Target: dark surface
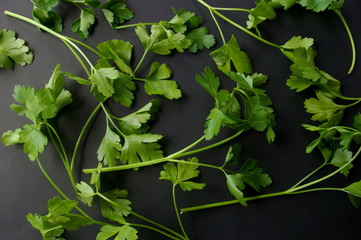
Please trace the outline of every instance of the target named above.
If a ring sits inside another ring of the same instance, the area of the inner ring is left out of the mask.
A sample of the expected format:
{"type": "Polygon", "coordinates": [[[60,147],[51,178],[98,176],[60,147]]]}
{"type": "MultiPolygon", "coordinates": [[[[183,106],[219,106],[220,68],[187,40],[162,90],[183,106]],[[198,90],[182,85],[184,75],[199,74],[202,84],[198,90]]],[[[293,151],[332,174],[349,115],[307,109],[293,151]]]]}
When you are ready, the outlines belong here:
{"type": "MultiPolygon", "coordinates": [[[[361,215],[360,209],[354,209],[346,194],[331,192],[319,192],[250,202],[247,208],[238,205],[184,214],[182,220],[191,239],[269,239],[273,240],[302,239],[360,239],[359,234],[361,215]]],[[[248,133],[235,140],[243,146],[242,159],[253,157],[258,159],[260,166],[273,177],[274,183],[261,193],[269,193],[285,190],[318,166],[321,162],[318,154],[310,155],[305,154],[305,146],[315,137],[301,128],[300,123],[310,123],[310,116],[303,110],[303,101],[311,92],[296,93],[284,85],[289,73],[290,63],[278,50],[268,46],[220,21],[226,40],[234,33],[242,50],[249,54],[255,71],[269,75],[269,82],[265,88],[274,102],[274,108],[277,114],[276,139],[272,145],[268,145],[264,135],[259,133],[248,133]]],[[[166,153],[172,153],[196,140],[202,135],[204,120],[213,104],[209,96],[195,81],[195,75],[201,73],[207,64],[216,69],[209,55],[210,51],[195,54],[187,53],[176,53],[169,56],[157,56],[150,53],[138,74],[145,76],[152,61],[165,62],[173,69],[173,79],[177,81],[183,93],[183,99],[172,101],[161,98],[162,106],[150,131],[164,136],[162,144],[166,153]]],[[[357,62],[355,70],[351,75],[346,75],[352,56],[346,33],[338,17],[331,12],[316,14],[297,7],[285,12],[280,10],[276,19],[260,26],[263,37],[280,45],[295,35],[314,37],[318,56],[316,60],[319,67],[341,81],[344,96],[361,96],[361,61],[357,62]]],[[[26,220],[25,216],[29,213],[45,214],[48,199],[58,195],[41,173],[36,163],[30,162],[20,146],[6,147],[0,144],[0,180],[1,184],[0,207],[0,239],[8,240],[27,239],[41,239],[40,235],[26,220]]],[[[15,83],[40,88],[47,82],[56,64],[60,62],[62,70],[84,76],[83,70],[71,53],[63,43],[51,35],[39,32],[37,28],[19,20],[0,14],[0,27],[14,30],[20,38],[25,39],[35,56],[33,64],[25,67],[16,67],[11,71],[0,69],[1,92],[0,117],[0,133],[20,127],[27,121],[10,110],[9,105],[15,101],[11,97],[15,83]]],[[[138,172],[129,171],[106,175],[103,180],[121,188],[129,190],[134,211],[158,222],[178,230],[177,222],[172,205],[170,182],[158,180],[162,165],[142,169],[138,172]]],[[[87,88],[70,82],[66,85],[73,95],[74,103],[66,108],[54,122],[67,148],[71,150],[84,123],[97,104],[87,88]]],[[[187,9],[203,16],[204,23],[216,37],[220,48],[220,38],[207,9],[194,1],[159,0],[155,1],[134,0],[126,2],[136,15],[129,23],[152,22],[172,19],[173,13],[170,7],[187,9]]],[[[232,199],[225,186],[223,176],[214,170],[202,169],[201,181],[207,183],[205,190],[188,193],[177,191],[178,207],[184,207],[232,199]]],[[[96,150],[104,133],[105,119],[100,113],[93,123],[79,154],[76,179],[88,181],[88,177],[81,173],[81,169],[97,166],[96,150]]],[[[135,46],[133,60],[136,65],[144,51],[132,28],[119,31],[112,30],[99,13],[96,26],[86,43],[94,47],[99,43],[115,38],[132,42],[135,46]]],[[[70,197],[73,193],[67,175],[54,148],[49,144],[41,159],[50,176],[70,197]]],[[[361,38],[361,16],[358,12],[361,8],[361,1],[349,0],[344,4],[343,13],[354,35],[357,51],[361,52],[359,45],[361,38]]],[[[16,0],[1,0],[0,11],[8,10],[30,17],[32,6],[30,1],[16,0]]],[[[62,4],[56,10],[65,20],[64,35],[76,37],[71,31],[70,24],[78,16],[78,10],[67,4],[62,4]]],[[[360,164],[356,163],[348,179],[340,175],[329,180],[323,186],[342,187],[360,179],[361,171],[360,164]]],[[[94,239],[100,228],[91,225],[65,235],[68,240],[94,239]]],[[[198,156],[204,162],[221,164],[229,146],[224,146],[198,156]]],[[[222,0],[210,4],[227,7],[236,6],[248,8],[253,6],[252,1],[240,1],[222,0]]],[[[134,110],[152,99],[144,93],[142,86],[138,85],[134,110]]],[[[163,239],[161,235],[139,228],[139,239],[163,239]]],[[[101,218],[96,206],[91,209],[81,204],[82,208],[97,220],[101,218]]],[[[131,111],[109,102],[112,110],[119,116],[131,111]]],[[[360,106],[347,111],[344,122],[349,123],[360,106]]],[[[226,13],[232,18],[244,23],[248,16],[226,13]]],[[[249,190],[248,196],[258,194],[249,190]]],[[[227,81],[222,85],[227,88],[227,81]]]]}

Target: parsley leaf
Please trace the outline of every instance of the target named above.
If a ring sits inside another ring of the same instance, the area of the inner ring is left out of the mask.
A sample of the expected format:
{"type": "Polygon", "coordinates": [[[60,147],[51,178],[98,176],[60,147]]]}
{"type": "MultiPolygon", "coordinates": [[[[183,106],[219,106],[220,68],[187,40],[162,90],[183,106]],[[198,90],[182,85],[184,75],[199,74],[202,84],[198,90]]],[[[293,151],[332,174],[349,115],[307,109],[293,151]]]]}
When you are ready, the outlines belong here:
{"type": "Polygon", "coordinates": [[[73,200],[63,200],[58,196],[48,200],[48,212],[45,216],[29,214],[26,217],[33,227],[39,230],[42,235],[45,239],[61,239],[56,237],[60,237],[64,232],[64,230],[77,230],[81,226],[91,225],[91,219],[78,214],[70,213],[76,207],[78,202],[73,200]]]}
{"type": "Polygon", "coordinates": [[[15,32],[11,30],[4,29],[0,31],[0,68],[4,68],[9,70],[13,68],[14,63],[21,66],[25,66],[27,64],[31,64],[33,60],[33,53],[29,52],[29,48],[25,45],[25,41],[23,39],[15,37],[15,32]]]}
{"type": "Polygon", "coordinates": [[[89,206],[89,207],[93,205],[93,199],[96,194],[91,186],[89,186],[86,182],[82,181],[81,182],[76,184],[76,187],[78,191],[77,194],[78,199],[89,206]]]}
{"type": "Polygon", "coordinates": [[[63,26],[62,22],[63,22],[61,18],[56,12],[50,11],[51,10],[47,7],[44,9],[40,7],[39,7],[35,4],[32,12],[33,18],[35,21],[55,31],[56,32],[60,32],[63,30],[63,26]]]}
{"type": "Polygon", "coordinates": [[[108,225],[104,225],[106,226],[101,227],[100,231],[102,231],[97,235],[96,240],[105,240],[110,238],[111,237],[116,235],[115,239],[120,240],[134,240],[138,239],[137,232],[138,231],[134,228],[128,225],[126,225],[119,227],[108,225]]]}
{"type": "Polygon", "coordinates": [[[89,31],[95,22],[95,11],[89,8],[82,8],[81,11],[80,17],[73,22],[71,28],[72,26],[72,31],[78,34],[80,38],[85,39],[87,39],[89,35],[89,31]]]}
{"type": "Polygon", "coordinates": [[[256,26],[267,19],[274,19],[276,16],[276,14],[274,10],[266,1],[263,0],[259,2],[256,7],[250,10],[250,13],[248,17],[249,19],[247,22],[247,27],[248,29],[255,28],[257,32],[259,32],[258,30],[258,26],[256,26]]]}
{"type": "Polygon", "coordinates": [[[120,159],[124,164],[132,164],[151,160],[161,158],[163,157],[163,151],[159,149],[162,147],[156,142],[162,138],[162,135],[146,133],[144,134],[136,134],[128,135],[124,136],[124,141],[120,159]]]}
{"type": "Polygon", "coordinates": [[[231,40],[220,48],[212,52],[211,55],[218,67],[223,73],[227,74],[234,69],[238,72],[248,74],[252,73],[252,67],[249,58],[247,54],[240,50],[236,39],[232,34],[231,40]]]}
{"type": "Polygon", "coordinates": [[[133,46],[130,42],[126,42],[121,40],[113,39],[114,40],[109,40],[98,45],[97,48],[99,51],[99,55],[103,58],[114,61],[114,62],[122,72],[127,73],[125,74],[133,75],[133,72],[131,67],[130,64],[133,48],[133,46]]]}
{"type": "Polygon", "coordinates": [[[118,25],[123,23],[124,21],[132,19],[134,15],[133,14],[131,10],[127,8],[126,3],[125,5],[124,0],[107,0],[104,4],[99,7],[101,8],[103,12],[106,19],[110,25],[114,28],[118,25]]]}
{"type": "Polygon", "coordinates": [[[351,184],[345,188],[343,189],[348,193],[350,200],[355,208],[359,208],[361,204],[361,181],[357,182],[355,182],[351,184]]]}
{"type": "Polygon", "coordinates": [[[332,3],[336,1],[337,0],[325,0],[321,1],[309,0],[300,0],[299,3],[301,5],[304,7],[306,7],[306,9],[316,11],[314,12],[318,12],[326,10],[332,3]]]}
{"type": "MultiPolygon", "coordinates": [[[[199,190],[203,189],[206,185],[207,184],[201,183],[196,183],[188,180],[198,177],[199,173],[200,173],[198,169],[199,166],[197,164],[179,163],[178,162],[177,166],[173,163],[168,163],[164,165],[164,170],[160,172],[161,176],[159,179],[161,179],[168,180],[172,182],[174,187],[175,186],[179,184],[183,191],[190,191],[195,189],[199,190]]],[[[200,161],[196,158],[192,158],[187,160],[187,162],[193,163],[197,163],[200,161]]]]}
{"type": "Polygon", "coordinates": [[[122,146],[120,143],[120,137],[108,126],[106,130],[106,133],[102,140],[97,152],[98,158],[99,161],[103,161],[104,165],[107,166],[115,166],[119,163],[117,161],[120,157],[120,151],[122,150],[122,146]]]}
{"type": "MultiPolygon", "coordinates": [[[[272,183],[272,180],[268,174],[264,173],[262,168],[257,167],[257,159],[248,159],[241,167],[236,173],[228,174],[225,172],[227,186],[231,194],[235,196],[238,201],[244,206],[248,206],[244,198],[244,194],[242,191],[246,188],[246,184],[248,185],[257,191],[260,191],[261,187],[266,187],[272,183]]],[[[230,164],[234,165],[237,164],[240,151],[239,145],[233,145],[229,150],[226,157],[222,168],[230,164]]]]}
{"type": "Polygon", "coordinates": [[[105,201],[103,198],[99,198],[102,215],[106,218],[112,221],[118,222],[122,224],[125,224],[126,222],[123,217],[127,217],[132,209],[131,206],[130,208],[131,202],[125,198],[130,194],[125,190],[113,189],[115,190],[108,191],[102,194],[104,196],[108,199],[114,203],[116,203],[116,205],[108,202],[109,201],[105,201]]]}
{"type": "Polygon", "coordinates": [[[165,97],[169,99],[177,99],[181,97],[181,92],[178,88],[176,81],[172,80],[168,80],[172,73],[171,69],[165,64],[159,65],[159,63],[158,62],[154,62],[151,67],[150,71],[146,78],[144,80],[145,82],[144,87],[146,92],[150,95],[155,94],[162,95],[165,97]]]}

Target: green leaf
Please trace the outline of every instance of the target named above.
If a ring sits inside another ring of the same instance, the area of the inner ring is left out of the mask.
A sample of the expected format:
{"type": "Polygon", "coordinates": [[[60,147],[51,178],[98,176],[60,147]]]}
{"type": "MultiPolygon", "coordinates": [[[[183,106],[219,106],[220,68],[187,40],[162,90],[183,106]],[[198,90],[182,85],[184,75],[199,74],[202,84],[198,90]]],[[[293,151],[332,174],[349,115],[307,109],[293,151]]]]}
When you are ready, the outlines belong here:
{"type": "Polygon", "coordinates": [[[348,176],[349,172],[349,171],[353,166],[352,164],[348,164],[352,158],[352,152],[348,150],[337,149],[330,163],[335,166],[339,168],[342,168],[341,173],[346,177],[348,176]],[[347,163],[348,165],[345,167],[344,167],[347,163]]]}
{"type": "Polygon", "coordinates": [[[58,196],[48,200],[48,207],[49,215],[55,214],[58,215],[62,215],[70,213],[77,205],[78,202],[75,200],[63,200],[58,196]]]}
{"type": "Polygon", "coordinates": [[[326,10],[332,3],[336,1],[337,0],[324,0],[320,1],[314,0],[300,0],[299,3],[301,5],[304,7],[306,7],[306,9],[315,11],[316,12],[320,12],[326,10]]]}
{"type": "Polygon", "coordinates": [[[194,29],[185,34],[186,38],[191,40],[191,43],[188,48],[190,52],[196,53],[198,50],[202,51],[206,48],[207,49],[209,49],[214,46],[216,42],[214,36],[210,34],[208,28],[204,27],[194,29]]]}
{"type": "Polygon", "coordinates": [[[11,30],[4,29],[0,31],[0,68],[11,69],[13,68],[14,63],[21,66],[25,66],[27,64],[31,64],[33,60],[33,53],[29,52],[29,48],[25,45],[25,41],[20,38],[16,38],[15,32],[11,30]]]}
{"type": "Polygon", "coordinates": [[[205,124],[205,132],[204,130],[206,140],[210,140],[219,133],[221,126],[225,124],[234,123],[234,121],[227,116],[220,110],[217,108],[213,108],[207,118],[207,120],[205,124]]]}
{"type": "Polygon", "coordinates": [[[360,207],[361,189],[361,181],[358,182],[355,182],[351,184],[345,188],[344,189],[349,195],[350,200],[356,209],[360,207]]]}
{"type": "Polygon", "coordinates": [[[114,94],[113,81],[113,80],[118,78],[120,76],[119,71],[118,71],[113,68],[101,68],[99,69],[94,70],[93,74],[92,74],[89,78],[100,93],[104,95],[104,97],[108,98],[112,96],[114,94]]]}
{"type": "Polygon", "coordinates": [[[236,174],[226,175],[226,183],[229,190],[232,195],[236,197],[236,198],[243,206],[247,206],[247,204],[245,200],[244,199],[244,195],[242,191],[245,189],[245,186],[242,181],[243,175],[239,173],[236,174]]]}
{"type": "Polygon", "coordinates": [[[121,131],[127,135],[145,133],[148,129],[149,128],[147,124],[148,121],[153,119],[154,117],[154,113],[158,111],[159,107],[159,101],[155,99],[150,101],[150,102],[140,109],[124,117],[119,119],[119,123],[121,131]]]}
{"type": "Polygon", "coordinates": [[[220,81],[219,79],[212,70],[209,66],[206,66],[202,75],[196,75],[196,81],[213,97],[211,98],[217,99],[218,89],[219,89],[220,81]]]}
{"type": "Polygon", "coordinates": [[[34,0],[33,3],[35,6],[40,8],[46,11],[50,11],[53,8],[59,4],[59,0],[34,0]]]}
{"type": "Polygon", "coordinates": [[[241,146],[238,144],[234,144],[234,145],[230,147],[227,153],[223,166],[224,168],[227,165],[236,165],[238,162],[238,158],[241,151],[241,146]]]}
{"type": "Polygon", "coordinates": [[[179,184],[183,190],[184,191],[190,191],[195,189],[200,190],[202,189],[207,185],[203,183],[196,183],[188,180],[198,177],[200,173],[198,169],[199,165],[196,164],[200,161],[196,158],[192,158],[187,160],[188,161],[183,163],[179,163],[176,165],[173,163],[168,163],[164,165],[164,170],[159,174],[161,175],[159,179],[161,179],[168,180],[172,182],[174,186],[179,184]]]}
{"type": "Polygon", "coordinates": [[[307,49],[313,46],[314,42],[313,38],[303,38],[300,36],[293,36],[292,38],[283,45],[282,46],[283,48],[290,49],[304,48],[307,49]]]}
{"type": "Polygon", "coordinates": [[[81,14],[79,18],[75,20],[72,24],[72,31],[78,34],[80,38],[85,39],[87,39],[89,35],[89,31],[92,26],[94,25],[95,21],[95,11],[91,9],[87,8],[83,9],[81,9],[81,14]]]}
{"type": "Polygon", "coordinates": [[[126,222],[123,217],[127,217],[130,213],[132,209],[131,206],[130,208],[131,202],[125,198],[130,194],[125,190],[113,189],[115,190],[108,191],[102,194],[109,200],[113,202],[109,202],[102,198],[100,198],[100,205],[102,213],[103,216],[108,219],[112,221],[118,222],[122,224],[125,224],[126,222]]]}
{"type": "Polygon", "coordinates": [[[257,191],[260,191],[261,187],[266,187],[272,183],[272,181],[269,175],[265,173],[263,173],[263,169],[258,167],[257,166],[257,160],[255,159],[248,159],[242,166],[238,171],[238,173],[242,173],[243,174],[242,181],[250,186],[257,191]]]}
{"type": "Polygon", "coordinates": [[[133,45],[129,42],[126,42],[121,40],[113,39],[114,40],[109,40],[98,45],[97,48],[99,51],[99,55],[103,58],[114,61],[121,71],[127,74],[132,75],[133,73],[130,63],[133,49],[133,45]]]}
{"type": "Polygon", "coordinates": [[[95,195],[94,191],[91,186],[90,186],[86,183],[82,181],[81,182],[76,184],[76,187],[78,191],[77,194],[78,199],[89,206],[89,207],[92,206],[93,202],[93,198],[95,195]]]}
{"type": "Polygon", "coordinates": [[[62,20],[60,16],[56,13],[52,11],[48,11],[41,8],[35,6],[32,12],[33,18],[35,21],[51,29],[56,32],[61,32],[63,29],[62,20]]]}
{"type": "Polygon", "coordinates": [[[138,239],[137,232],[138,231],[134,228],[128,225],[125,225],[121,227],[117,227],[109,225],[104,225],[106,226],[101,227],[100,231],[102,231],[97,235],[96,240],[105,240],[110,238],[111,237],[116,235],[117,236],[113,239],[115,240],[134,240],[138,239]]]}
{"type": "Polygon", "coordinates": [[[89,85],[92,83],[88,80],[83,78],[71,73],[62,71],[62,73],[70,79],[73,80],[77,81],[79,84],[84,85],[89,85]]]}
{"type": "Polygon", "coordinates": [[[31,161],[33,161],[37,159],[39,154],[43,153],[44,149],[48,142],[48,140],[46,136],[37,128],[33,125],[28,125],[28,124],[24,126],[24,128],[19,133],[19,142],[25,144],[23,145],[24,149],[24,153],[28,153],[28,156],[31,161]]]}
{"type": "Polygon", "coordinates": [[[126,107],[130,107],[133,103],[134,97],[133,91],[136,90],[136,87],[132,77],[126,74],[119,72],[119,74],[118,78],[114,79],[113,85],[114,91],[113,99],[117,102],[126,107]]]}
{"type": "Polygon", "coordinates": [[[304,104],[307,112],[313,114],[312,118],[310,118],[314,121],[316,121],[325,122],[323,126],[333,126],[338,124],[342,119],[345,106],[336,104],[333,100],[327,97],[325,93],[321,92],[317,92],[316,94],[317,98],[312,98],[305,100],[304,104]]]}
{"type": "Polygon", "coordinates": [[[84,0],[84,4],[91,7],[96,8],[101,4],[101,2],[97,0],[84,0]]]}
{"type": "Polygon", "coordinates": [[[106,132],[105,136],[104,136],[100,145],[97,152],[98,160],[103,162],[105,166],[109,166],[110,167],[118,165],[118,159],[120,159],[120,151],[122,150],[122,146],[120,143],[120,138],[108,125],[106,132]]]}
{"type": "Polygon", "coordinates": [[[232,34],[231,40],[220,48],[212,52],[211,55],[219,69],[224,73],[228,75],[229,72],[234,68],[237,72],[247,74],[251,74],[253,70],[252,71],[252,66],[250,60],[248,56],[245,52],[241,51],[238,45],[237,41],[232,34]]]}
{"type": "Polygon", "coordinates": [[[359,131],[361,132],[361,114],[359,113],[356,115],[355,115],[353,123],[353,127],[359,131]]]}
{"type": "Polygon", "coordinates": [[[131,164],[148,161],[155,159],[162,158],[163,156],[163,151],[159,149],[162,147],[156,142],[162,138],[162,136],[157,134],[152,134],[148,133],[146,134],[136,134],[128,135],[124,137],[124,142],[121,154],[120,159],[124,164],[131,164]]]}
{"type": "Polygon", "coordinates": [[[19,128],[14,131],[8,130],[7,132],[3,133],[2,138],[0,140],[1,141],[7,146],[14,145],[20,143],[20,135],[21,129],[19,128]]]}
{"type": "Polygon", "coordinates": [[[121,24],[127,20],[128,20],[132,19],[134,15],[133,14],[131,10],[127,8],[126,3],[125,5],[124,0],[107,0],[104,4],[100,6],[109,24],[114,28],[118,25],[121,24]]]}
{"type": "Polygon", "coordinates": [[[249,19],[247,22],[247,27],[248,29],[255,28],[258,32],[257,28],[258,24],[268,19],[273,19],[276,17],[276,13],[274,10],[266,1],[263,0],[259,2],[256,7],[250,10],[250,13],[248,17],[249,19]]]}
{"type": "Polygon", "coordinates": [[[170,68],[165,64],[159,65],[159,63],[155,62],[154,62],[151,67],[150,71],[148,75],[145,79],[145,82],[144,87],[146,92],[150,95],[154,94],[161,95],[169,99],[177,99],[181,97],[181,92],[178,88],[178,87],[177,83],[173,80],[168,80],[169,77],[171,77],[172,72],[170,68]]]}

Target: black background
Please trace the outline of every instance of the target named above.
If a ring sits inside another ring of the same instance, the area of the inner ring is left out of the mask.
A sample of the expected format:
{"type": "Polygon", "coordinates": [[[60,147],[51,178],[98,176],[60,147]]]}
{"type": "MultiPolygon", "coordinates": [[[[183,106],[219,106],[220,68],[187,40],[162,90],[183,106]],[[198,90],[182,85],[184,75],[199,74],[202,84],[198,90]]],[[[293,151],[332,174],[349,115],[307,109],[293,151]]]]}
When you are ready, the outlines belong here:
{"type": "MultiPolygon", "coordinates": [[[[359,234],[361,215],[360,209],[354,209],[345,193],[333,192],[319,192],[307,194],[275,198],[250,202],[247,208],[237,205],[185,214],[181,216],[190,239],[330,239],[360,239],[359,234]]],[[[311,96],[312,92],[296,93],[284,84],[290,73],[289,69],[290,61],[277,50],[260,42],[220,20],[227,42],[234,33],[242,50],[250,56],[255,71],[269,75],[269,81],[265,88],[273,101],[277,117],[276,140],[269,146],[263,133],[250,133],[241,136],[234,141],[243,145],[241,159],[256,158],[263,169],[272,176],[274,183],[261,193],[268,193],[285,190],[322,163],[319,154],[305,154],[305,146],[316,136],[302,129],[300,123],[311,123],[309,114],[304,112],[303,100],[311,96]]],[[[169,64],[173,71],[173,79],[177,81],[184,95],[181,99],[172,101],[159,97],[162,103],[157,119],[152,126],[151,132],[163,135],[162,144],[166,153],[170,154],[193,142],[202,135],[204,122],[213,104],[209,96],[195,81],[195,75],[201,73],[207,64],[223,79],[222,88],[232,87],[232,83],[217,70],[208,50],[197,54],[185,53],[175,53],[168,56],[149,54],[138,73],[145,77],[153,61],[169,64]]],[[[351,50],[345,30],[339,18],[333,12],[314,13],[297,6],[286,12],[279,9],[277,18],[260,25],[262,37],[281,45],[295,35],[314,38],[318,56],[315,61],[319,67],[341,81],[343,95],[359,97],[361,90],[361,62],[357,62],[354,73],[347,75],[351,59],[351,50]]],[[[0,144],[0,239],[41,239],[39,232],[31,227],[25,217],[29,213],[45,214],[48,199],[58,195],[42,174],[36,163],[30,162],[20,146],[6,147],[0,144]]],[[[13,88],[17,84],[39,88],[45,85],[57,63],[61,63],[61,69],[85,77],[85,73],[73,55],[60,40],[48,34],[39,32],[37,28],[19,20],[0,14],[0,29],[13,29],[19,37],[25,39],[35,56],[33,64],[25,67],[16,66],[12,71],[0,69],[1,92],[0,117],[0,133],[23,126],[27,121],[10,110],[13,88]]],[[[170,182],[158,180],[162,165],[144,168],[137,172],[129,171],[104,175],[104,181],[122,189],[128,189],[134,211],[179,231],[172,203],[170,182]]],[[[221,39],[207,9],[194,0],[185,1],[165,0],[148,1],[144,0],[127,1],[128,7],[135,13],[135,17],[127,23],[169,21],[173,16],[171,5],[177,9],[184,8],[203,16],[203,24],[211,29],[218,42],[214,49],[221,46],[221,39]]],[[[88,88],[69,81],[66,86],[73,94],[74,103],[66,108],[53,123],[70,152],[84,123],[97,104],[90,93],[88,88]]],[[[207,183],[205,190],[188,193],[176,191],[179,208],[232,199],[226,188],[224,176],[215,170],[201,169],[201,177],[198,181],[207,183]]],[[[79,153],[76,176],[77,181],[90,179],[80,172],[82,168],[97,167],[96,151],[105,130],[105,118],[101,112],[92,124],[79,153]]],[[[140,60],[143,49],[133,29],[114,31],[106,22],[103,16],[98,12],[96,26],[86,43],[94,47],[101,42],[115,38],[130,41],[134,46],[133,66],[140,60]]],[[[40,158],[50,176],[70,197],[74,194],[62,164],[53,147],[50,143],[40,158]]],[[[361,52],[359,45],[361,38],[361,16],[358,12],[361,8],[361,1],[349,0],[344,3],[343,13],[354,35],[357,51],[361,52]]],[[[142,106],[153,98],[144,93],[142,85],[138,83],[134,108],[126,109],[112,102],[108,104],[114,114],[121,116],[142,106]]],[[[1,0],[0,11],[7,10],[31,17],[32,5],[30,1],[18,0],[1,0]]],[[[360,164],[356,162],[348,178],[338,175],[319,186],[343,187],[360,179],[361,171],[360,164]]],[[[70,23],[78,17],[79,11],[69,4],[61,3],[55,10],[66,20],[63,34],[77,38],[71,31],[70,23]]],[[[221,164],[229,146],[224,146],[196,156],[204,163],[221,164]]],[[[65,235],[67,240],[95,239],[100,227],[90,226],[65,235]]],[[[208,1],[213,6],[250,8],[254,6],[252,1],[208,1]]],[[[139,228],[139,239],[163,239],[162,235],[139,228]]],[[[226,15],[244,25],[248,17],[245,13],[227,13],[226,15]]],[[[90,208],[80,203],[81,208],[97,219],[101,219],[97,206],[90,208]]],[[[344,123],[349,125],[355,113],[361,110],[359,106],[346,111],[344,123]]],[[[220,138],[232,134],[226,130],[221,133],[220,138]]],[[[95,63],[96,59],[91,52],[86,53],[95,63]]],[[[246,191],[247,196],[256,195],[255,191],[246,191]]],[[[329,168],[319,174],[327,174],[329,168]]],[[[130,217],[130,221],[139,221],[130,217]]]]}

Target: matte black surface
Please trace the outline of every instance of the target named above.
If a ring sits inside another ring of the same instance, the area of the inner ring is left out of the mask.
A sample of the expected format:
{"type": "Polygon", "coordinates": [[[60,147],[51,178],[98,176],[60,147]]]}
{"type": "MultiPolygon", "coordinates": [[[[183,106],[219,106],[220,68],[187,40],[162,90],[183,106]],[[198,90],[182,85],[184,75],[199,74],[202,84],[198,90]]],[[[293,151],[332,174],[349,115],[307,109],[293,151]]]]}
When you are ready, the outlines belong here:
{"type": "MultiPolygon", "coordinates": [[[[180,216],[191,239],[249,239],[275,240],[320,239],[336,240],[343,239],[360,239],[361,211],[353,208],[346,194],[330,192],[322,192],[290,196],[250,202],[247,208],[238,205],[184,214],[180,216]]],[[[310,93],[295,93],[284,84],[290,73],[289,68],[290,63],[279,51],[260,42],[220,20],[222,28],[227,39],[234,33],[242,50],[249,54],[255,71],[269,75],[269,82],[265,88],[274,102],[274,108],[277,114],[276,139],[272,145],[268,145],[264,135],[259,133],[248,133],[235,140],[243,146],[242,158],[255,157],[263,169],[272,176],[274,183],[261,193],[268,193],[286,190],[320,164],[320,157],[316,154],[309,156],[305,152],[305,147],[314,136],[304,131],[299,124],[310,123],[310,115],[303,110],[303,101],[310,93]]],[[[187,53],[175,53],[168,56],[149,55],[139,73],[145,77],[152,61],[166,62],[173,69],[173,79],[178,81],[184,97],[174,102],[161,98],[162,106],[150,131],[164,135],[162,144],[166,153],[173,153],[202,136],[204,121],[213,104],[209,96],[195,81],[195,75],[201,73],[206,65],[216,68],[209,55],[210,51],[195,54],[187,53]]],[[[361,96],[361,61],[357,61],[356,67],[352,75],[346,75],[351,59],[351,51],[347,36],[339,18],[332,12],[316,14],[297,6],[286,12],[280,10],[276,19],[263,24],[260,29],[263,37],[280,45],[295,35],[314,38],[318,52],[317,65],[341,81],[344,96],[361,96]]],[[[6,147],[0,143],[0,240],[41,239],[39,232],[31,227],[24,216],[29,213],[45,214],[48,199],[58,195],[41,173],[36,163],[30,162],[20,146],[6,147]]],[[[14,30],[20,38],[25,39],[35,56],[33,64],[25,67],[16,67],[11,71],[0,69],[0,133],[20,127],[27,121],[10,110],[9,105],[15,101],[11,97],[15,83],[40,88],[47,82],[56,64],[60,62],[62,70],[85,76],[80,64],[62,42],[49,34],[39,32],[37,28],[19,20],[0,14],[0,27],[14,30]]],[[[149,218],[173,228],[179,230],[172,204],[170,183],[158,180],[162,165],[142,169],[138,172],[128,171],[104,176],[106,181],[129,191],[134,210],[149,218]]],[[[149,1],[145,0],[129,0],[126,5],[135,12],[135,17],[127,23],[152,22],[171,19],[173,15],[171,7],[187,9],[203,16],[204,23],[217,38],[218,44],[214,49],[221,46],[221,40],[207,9],[193,0],[186,1],[164,0],[149,1]]],[[[54,123],[69,150],[74,146],[77,136],[86,120],[97,104],[87,88],[72,82],[68,82],[67,87],[73,94],[74,103],[66,108],[54,123]]],[[[226,188],[223,175],[213,170],[203,169],[200,181],[207,183],[206,190],[187,193],[177,191],[178,207],[184,207],[232,199],[226,188]]],[[[97,166],[96,150],[104,133],[105,119],[100,113],[94,122],[81,149],[77,165],[77,180],[89,180],[80,169],[97,166]]],[[[129,41],[135,45],[133,63],[137,64],[144,50],[132,28],[114,32],[99,13],[96,26],[86,43],[95,48],[98,43],[115,38],[129,41]]],[[[67,175],[54,148],[49,144],[41,158],[46,169],[53,179],[70,197],[73,193],[67,175]]],[[[360,53],[361,30],[361,1],[349,0],[344,3],[343,13],[354,35],[356,50],[360,53]]],[[[30,1],[18,0],[0,0],[0,12],[7,10],[31,17],[32,5],[30,1]]],[[[78,15],[78,10],[63,2],[56,10],[66,20],[63,34],[77,38],[71,31],[70,24],[78,15]]],[[[343,187],[361,178],[361,168],[359,162],[355,166],[347,180],[341,174],[326,182],[324,186],[343,187]]],[[[65,234],[68,240],[94,239],[100,228],[92,226],[65,234]]],[[[228,145],[198,156],[204,162],[221,164],[227,151],[228,145]]],[[[251,8],[254,1],[209,0],[209,4],[216,6],[251,8]]],[[[135,110],[153,98],[145,94],[142,85],[137,85],[135,110]]],[[[139,239],[164,239],[159,234],[139,228],[139,239]]],[[[131,112],[113,103],[108,103],[112,110],[119,115],[131,112]]],[[[92,208],[80,206],[95,218],[101,218],[96,206],[92,208]]],[[[360,106],[347,111],[344,122],[349,123],[360,106]]],[[[244,25],[247,15],[227,14],[244,25]]],[[[249,190],[248,196],[258,194],[249,190]]],[[[228,80],[224,80],[223,87],[227,87],[228,80]]]]}

